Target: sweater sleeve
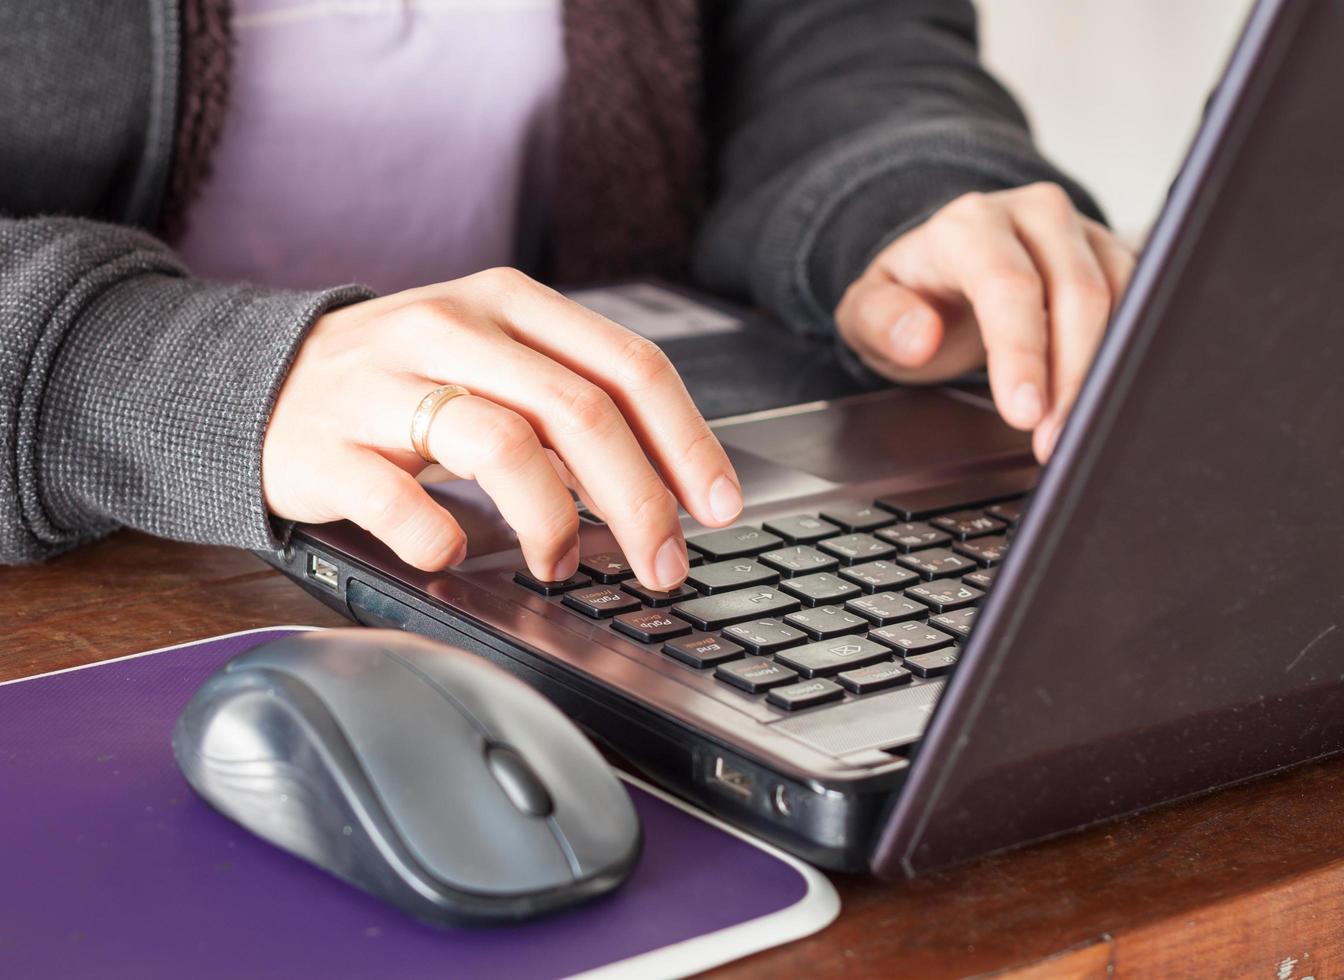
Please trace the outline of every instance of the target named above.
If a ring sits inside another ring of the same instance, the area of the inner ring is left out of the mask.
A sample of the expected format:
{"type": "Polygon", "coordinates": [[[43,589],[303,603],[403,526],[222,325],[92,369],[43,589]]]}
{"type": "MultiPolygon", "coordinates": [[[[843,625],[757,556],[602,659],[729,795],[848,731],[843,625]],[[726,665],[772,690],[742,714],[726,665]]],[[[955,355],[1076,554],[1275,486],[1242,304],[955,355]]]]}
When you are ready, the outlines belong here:
{"type": "Polygon", "coordinates": [[[1086,214],[1101,216],[1089,195],[1050,164],[1033,147],[1027,122],[1012,98],[978,63],[975,11],[969,0],[729,0],[711,6],[705,29],[711,57],[707,102],[718,109],[710,124],[715,137],[712,204],[698,241],[694,260],[697,279],[707,287],[762,306],[796,331],[825,335],[834,329],[832,313],[842,294],[882,246],[963,192],[1000,190],[1038,181],[1060,182],[1086,214]]]}
{"type": "Polygon", "coordinates": [[[179,539],[260,548],[280,546],[261,492],[261,447],[272,404],[305,331],[324,311],[371,295],[359,286],[307,293],[214,283],[192,278],[164,244],[141,232],[79,218],[0,218],[0,563],[14,564],[41,559],[124,526],[179,539]]]}

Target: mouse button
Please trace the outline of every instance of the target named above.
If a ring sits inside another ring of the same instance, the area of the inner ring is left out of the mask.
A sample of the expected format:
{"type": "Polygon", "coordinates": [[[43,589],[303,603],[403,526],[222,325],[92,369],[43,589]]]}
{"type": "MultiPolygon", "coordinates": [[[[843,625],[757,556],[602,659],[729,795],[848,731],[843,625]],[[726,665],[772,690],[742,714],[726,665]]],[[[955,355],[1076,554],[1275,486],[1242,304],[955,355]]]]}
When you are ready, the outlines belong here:
{"type": "Polygon", "coordinates": [[[508,746],[496,744],[488,747],[486,753],[488,767],[508,798],[521,812],[534,817],[545,817],[553,811],[553,805],[550,796],[535,774],[520,755],[508,746]]]}

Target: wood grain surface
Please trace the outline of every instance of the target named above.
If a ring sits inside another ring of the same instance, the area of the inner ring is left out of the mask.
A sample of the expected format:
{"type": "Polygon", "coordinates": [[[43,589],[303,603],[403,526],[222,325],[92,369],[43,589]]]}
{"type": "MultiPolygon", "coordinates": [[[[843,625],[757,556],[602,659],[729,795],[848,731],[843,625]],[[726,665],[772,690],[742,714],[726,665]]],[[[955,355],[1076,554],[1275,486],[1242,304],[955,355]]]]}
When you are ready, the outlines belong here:
{"type": "MultiPolygon", "coordinates": [[[[844,907],[838,922],[815,936],[751,957],[716,971],[721,977],[932,977],[995,974],[1024,978],[1093,977],[1261,977],[1274,980],[1344,977],[1344,759],[1332,759],[912,882],[884,883],[861,877],[834,876],[844,907]]],[[[239,630],[278,624],[349,625],[250,554],[221,548],[182,545],[125,532],[42,565],[0,569],[0,681],[239,630]]]]}

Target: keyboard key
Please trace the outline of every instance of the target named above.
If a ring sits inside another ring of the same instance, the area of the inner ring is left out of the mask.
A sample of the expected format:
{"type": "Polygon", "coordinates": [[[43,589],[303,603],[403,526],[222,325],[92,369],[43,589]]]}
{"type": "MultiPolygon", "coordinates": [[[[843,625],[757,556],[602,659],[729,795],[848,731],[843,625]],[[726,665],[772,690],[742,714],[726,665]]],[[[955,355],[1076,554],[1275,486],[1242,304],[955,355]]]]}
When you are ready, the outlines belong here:
{"type": "Polygon", "coordinates": [[[938,580],[933,582],[916,585],[905,590],[905,595],[926,604],[938,613],[945,613],[973,605],[985,596],[981,590],[955,580],[938,580]]]}
{"type": "Polygon", "coordinates": [[[854,694],[865,694],[909,683],[912,677],[911,671],[892,661],[886,661],[873,664],[838,674],[837,681],[854,694]]]}
{"type": "Polygon", "coordinates": [[[688,600],[672,607],[674,614],[690,622],[699,629],[713,631],[738,623],[770,616],[782,616],[800,608],[799,599],[771,588],[753,588],[688,600]]]}
{"type": "Polygon", "coordinates": [[[973,570],[977,567],[975,561],[946,549],[931,549],[901,556],[897,559],[899,563],[919,573],[924,579],[931,580],[946,577],[955,577],[973,570]]]}
{"type": "Polygon", "coordinates": [[[979,610],[975,608],[966,608],[932,617],[929,622],[934,626],[964,640],[969,637],[979,610]]]}
{"type": "Polygon", "coordinates": [[[808,678],[832,675],[840,672],[891,658],[891,652],[882,645],[860,637],[852,637],[838,640],[828,640],[797,647],[780,652],[776,658],[778,662],[796,670],[803,676],[808,678]]]}
{"type": "Polygon", "coordinates": [[[635,581],[630,581],[622,584],[622,589],[637,598],[645,605],[655,607],[667,606],[696,596],[695,590],[684,584],[672,592],[650,589],[635,581]]]}
{"type": "Polygon", "coordinates": [[[998,573],[998,568],[990,568],[972,572],[963,576],[962,581],[970,585],[983,591],[987,591],[993,583],[998,573]]]}
{"type": "Polygon", "coordinates": [[[877,500],[877,505],[896,514],[902,521],[922,521],[935,516],[966,509],[982,507],[1020,496],[1023,488],[1019,485],[1014,489],[1006,484],[1001,490],[983,483],[978,490],[964,486],[940,487],[891,495],[877,500]]]}
{"type": "Polygon", "coordinates": [[[818,573],[784,581],[781,586],[782,590],[799,599],[805,605],[810,607],[841,602],[860,594],[860,587],[830,573],[818,573]]]}
{"type": "Polygon", "coordinates": [[[1015,500],[1005,501],[986,508],[986,513],[1012,526],[1016,526],[1020,521],[1027,504],[1027,498],[1020,498],[1015,500]]]}
{"type": "Polygon", "coordinates": [[[685,664],[698,669],[703,669],[743,657],[745,653],[744,648],[732,641],[715,636],[701,634],[671,641],[662,647],[664,653],[685,664]]]}
{"type": "Polygon", "coordinates": [[[661,610],[641,610],[616,616],[613,621],[613,625],[616,630],[641,642],[650,643],[684,635],[691,631],[691,627],[685,621],[671,616],[668,612],[661,610]]]}
{"type": "Polygon", "coordinates": [[[784,543],[776,534],[752,527],[743,526],[724,529],[691,536],[687,540],[687,545],[702,553],[711,561],[715,561],[755,555],[763,551],[775,548],[784,543]]]}
{"type": "Polygon", "coordinates": [[[809,707],[841,699],[844,692],[840,686],[828,680],[817,679],[775,688],[769,691],[766,698],[767,702],[790,711],[809,707]]]}
{"type": "Polygon", "coordinates": [[[608,618],[618,614],[639,609],[641,604],[636,598],[621,591],[616,587],[608,585],[596,585],[564,593],[563,604],[593,618],[608,618]]]}
{"type": "Polygon", "coordinates": [[[930,523],[934,526],[951,534],[959,540],[964,540],[998,533],[1004,530],[1005,524],[978,510],[965,510],[935,518],[930,523]]]}
{"type": "Polygon", "coordinates": [[[848,566],[891,557],[897,552],[895,546],[879,540],[867,534],[855,533],[824,540],[818,543],[819,549],[837,557],[848,566]]]}
{"type": "Polygon", "coordinates": [[[981,537],[954,544],[954,550],[975,560],[983,567],[992,567],[1000,564],[1009,549],[1009,540],[1000,534],[995,536],[981,537]]]}
{"type": "Polygon", "coordinates": [[[868,634],[869,638],[899,651],[903,654],[919,653],[950,645],[954,642],[954,637],[919,621],[908,621],[874,629],[868,634]]]}
{"type": "Polygon", "coordinates": [[[723,631],[724,636],[755,654],[764,655],[806,642],[809,637],[799,629],[775,619],[760,619],[727,627],[723,631]]]}
{"type": "Polygon", "coordinates": [[[605,583],[617,583],[633,576],[633,571],[620,551],[610,551],[582,557],[579,563],[579,569],[592,577],[595,581],[605,583]]]}
{"type": "Polygon", "coordinates": [[[773,519],[764,523],[764,529],[777,535],[792,544],[810,544],[825,538],[841,533],[842,529],[828,521],[809,515],[795,515],[786,517],[773,519]]]}
{"type": "Polygon", "coordinates": [[[779,581],[779,572],[753,559],[739,558],[706,564],[690,570],[687,581],[690,586],[707,595],[711,595],[752,586],[773,584],[779,581]]]}
{"type": "Polygon", "coordinates": [[[869,625],[868,621],[862,617],[837,606],[824,606],[799,611],[788,615],[785,620],[788,624],[804,631],[814,640],[823,640],[838,636],[867,632],[869,625]]]}
{"type": "Polygon", "coordinates": [[[844,531],[855,532],[869,531],[893,522],[893,518],[890,514],[872,505],[857,501],[841,501],[824,506],[820,513],[822,518],[841,527],[844,531]]]}
{"type": "Polygon", "coordinates": [[[902,665],[919,676],[927,678],[939,676],[950,672],[958,662],[960,647],[951,646],[932,651],[904,657],[902,665]]]}
{"type": "Polygon", "coordinates": [[[919,575],[893,561],[879,560],[841,569],[839,573],[841,577],[857,584],[866,592],[873,593],[898,589],[912,583],[919,581],[919,575]]]}
{"type": "Polygon", "coordinates": [[[903,522],[879,530],[876,534],[880,539],[896,546],[901,553],[907,553],[948,543],[953,539],[949,533],[922,522],[903,522]]]}
{"type": "Polygon", "coordinates": [[[514,581],[533,591],[546,596],[558,595],[591,584],[591,579],[584,575],[576,574],[568,579],[561,581],[549,581],[537,579],[526,571],[517,571],[514,576],[514,581]]]}
{"type": "Polygon", "coordinates": [[[798,674],[790,668],[769,660],[753,658],[721,664],[716,668],[715,677],[727,683],[753,694],[790,683],[798,679],[798,674]]]}
{"type": "Polygon", "coordinates": [[[878,626],[883,626],[893,623],[925,618],[928,614],[928,607],[922,603],[893,592],[885,592],[872,595],[863,596],[847,601],[845,608],[878,626]]]}
{"type": "Polygon", "coordinates": [[[818,572],[836,570],[840,564],[835,557],[825,554],[807,545],[796,545],[765,552],[758,557],[760,561],[778,570],[787,578],[818,572]]]}

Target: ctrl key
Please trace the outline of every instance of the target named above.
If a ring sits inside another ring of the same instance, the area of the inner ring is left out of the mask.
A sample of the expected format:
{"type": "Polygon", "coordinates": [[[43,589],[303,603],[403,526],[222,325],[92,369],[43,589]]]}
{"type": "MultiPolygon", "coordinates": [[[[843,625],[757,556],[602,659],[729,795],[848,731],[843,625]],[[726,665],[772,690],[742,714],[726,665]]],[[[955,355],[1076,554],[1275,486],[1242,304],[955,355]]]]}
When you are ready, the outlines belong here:
{"type": "Polygon", "coordinates": [[[798,679],[798,673],[773,661],[757,658],[749,659],[723,664],[717,668],[715,674],[716,678],[750,693],[758,693],[793,682],[798,679]]]}
{"type": "Polygon", "coordinates": [[[840,699],[843,695],[843,689],[833,682],[825,679],[814,679],[772,689],[767,696],[767,702],[787,710],[796,710],[840,699]]]}
{"type": "Polygon", "coordinates": [[[839,674],[837,679],[847,689],[856,694],[865,694],[886,689],[911,682],[912,674],[908,669],[894,662],[888,661],[874,664],[839,674]]]}

